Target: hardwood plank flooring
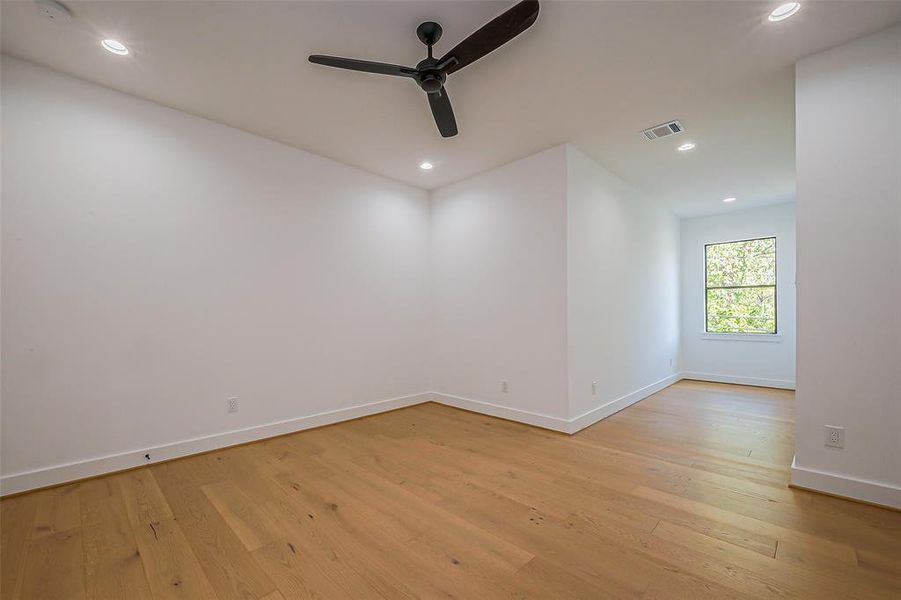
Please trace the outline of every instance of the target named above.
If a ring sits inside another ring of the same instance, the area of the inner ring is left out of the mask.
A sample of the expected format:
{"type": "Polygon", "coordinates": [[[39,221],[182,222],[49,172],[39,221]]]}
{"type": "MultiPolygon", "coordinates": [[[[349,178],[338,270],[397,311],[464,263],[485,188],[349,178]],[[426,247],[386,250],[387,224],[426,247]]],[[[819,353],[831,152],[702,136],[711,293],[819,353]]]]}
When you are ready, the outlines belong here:
{"type": "Polygon", "coordinates": [[[333,598],[654,598],[901,598],[901,513],[786,487],[793,450],[793,394],[787,391],[682,381],[571,437],[433,403],[0,500],[0,593],[3,599],[108,598],[264,599],[333,598]]]}

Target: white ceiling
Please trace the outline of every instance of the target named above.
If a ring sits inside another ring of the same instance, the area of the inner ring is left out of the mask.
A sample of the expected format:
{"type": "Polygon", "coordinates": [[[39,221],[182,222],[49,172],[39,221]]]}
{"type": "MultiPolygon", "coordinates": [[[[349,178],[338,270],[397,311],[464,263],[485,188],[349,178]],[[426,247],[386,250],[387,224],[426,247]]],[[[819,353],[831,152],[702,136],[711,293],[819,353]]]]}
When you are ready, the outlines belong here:
{"type": "Polygon", "coordinates": [[[793,64],[797,59],[901,21],[901,2],[806,2],[796,17],[775,24],[764,18],[778,2],[543,2],[537,24],[510,44],[450,77],[448,86],[461,134],[448,140],[438,135],[424,95],[411,80],[336,70],[310,64],[305,57],[313,52],[416,66],[426,50],[415,36],[415,27],[424,20],[440,21],[445,33],[435,52],[439,55],[514,2],[67,2],[76,18],[63,24],[45,19],[31,2],[2,2],[2,46],[3,52],[427,189],[435,188],[563,142],[573,142],[610,170],[685,216],[792,200],[794,191],[793,64]],[[674,118],[682,119],[686,133],[648,143],[638,134],[641,129],[674,118]],[[97,41],[110,36],[126,43],[134,53],[124,58],[103,51],[97,41]],[[692,153],[678,154],[674,146],[690,139],[699,145],[692,153]],[[423,159],[436,164],[430,173],[417,169],[423,159]],[[727,207],[719,200],[736,195],[740,201],[727,207]]]}

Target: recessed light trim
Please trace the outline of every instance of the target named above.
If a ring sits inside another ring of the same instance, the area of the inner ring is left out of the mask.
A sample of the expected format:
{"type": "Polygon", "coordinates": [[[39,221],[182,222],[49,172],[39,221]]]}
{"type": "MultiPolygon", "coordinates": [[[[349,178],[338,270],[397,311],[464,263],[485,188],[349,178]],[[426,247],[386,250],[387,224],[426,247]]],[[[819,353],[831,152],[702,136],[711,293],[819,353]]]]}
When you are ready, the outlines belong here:
{"type": "Polygon", "coordinates": [[[122,56],[129,54],[129,49],[123,44],[117,40],[108,38],[101,41],[101,46],[108,51],[114,54],[122,56]]]}
{"type": "Polygon", "coordinates": [[[427,161],[425,161],[420,163],[419,168],[422,170],[429,170],[433,169],[433,164],[427,161]]]}
{"type": "Polygon", "coordinates": [[[768,20],[772,22],[778,22],[787,19],[795,14],[800,10],[801,6],[800,2],[790,2],[781,5],[774,9],[768,16],[768,20]]]}
{"type": "Polygon", "coordinates": [[[731,203],[736,201],[738,199],[735,197],[726,197],[728,198],[724,198],[723,201],[725,203],[731,203]]]}
{"type": "Polygon", "coordinates": [[[677,151],[684,152],[689,151],[695,148],[696,144],[692,142],[686,142],[677,147],[677,151]]]}

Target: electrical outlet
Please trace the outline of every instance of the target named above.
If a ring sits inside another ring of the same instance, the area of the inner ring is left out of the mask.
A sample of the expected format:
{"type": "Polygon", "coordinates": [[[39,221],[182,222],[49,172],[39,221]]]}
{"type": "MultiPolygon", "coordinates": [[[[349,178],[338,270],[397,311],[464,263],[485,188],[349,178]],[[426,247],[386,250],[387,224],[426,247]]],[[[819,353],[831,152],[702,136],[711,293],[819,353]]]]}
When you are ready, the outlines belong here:
{"type": "Polygon", "coordinates": [[[825,427],[825,445],[830,447],[843,448],[844,446],[844,427],[827,425],[825,427]]]}
{"type": "Polygon", "coordinates": [[[227,411],[230,413],[238,412],[239,408],[238,401],[238,397],[230,397],[227,401],[227,411]]]}
{"type": "Polygon", "coordinates": [[[669,367],[673,367],[674,361],[674,359],[673,358],[669,358],[669,367]]]}
{"type": "Polygon", "coordinates": [[[598,383],[597,381],[593,381],[592,383],[591,390],[592,395],[596,395],[597,393],[597,389],[598,383]]]}
{"type": "Polygon", "coordinates": [[[502,379],[501,384],[501,392],[504,393],[508,393],[509,389],[508,381],[502,379]]]}

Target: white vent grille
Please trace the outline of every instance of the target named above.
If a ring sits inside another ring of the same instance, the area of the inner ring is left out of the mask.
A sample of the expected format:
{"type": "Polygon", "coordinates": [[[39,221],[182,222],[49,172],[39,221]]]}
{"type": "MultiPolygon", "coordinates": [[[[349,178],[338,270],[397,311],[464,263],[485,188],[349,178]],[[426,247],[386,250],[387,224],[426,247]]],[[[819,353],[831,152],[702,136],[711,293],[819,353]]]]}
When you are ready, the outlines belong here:
{"type": "Polygon", "coordinates": [[[683,132],[684,128],[678,119],[646,129],[641,132],[647,140],[651,140],[676,134],[683,132]]]}

